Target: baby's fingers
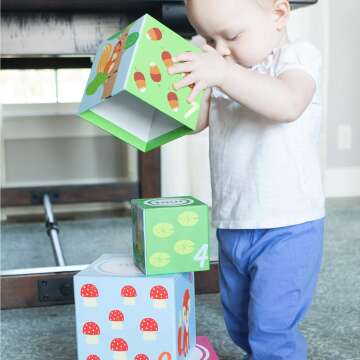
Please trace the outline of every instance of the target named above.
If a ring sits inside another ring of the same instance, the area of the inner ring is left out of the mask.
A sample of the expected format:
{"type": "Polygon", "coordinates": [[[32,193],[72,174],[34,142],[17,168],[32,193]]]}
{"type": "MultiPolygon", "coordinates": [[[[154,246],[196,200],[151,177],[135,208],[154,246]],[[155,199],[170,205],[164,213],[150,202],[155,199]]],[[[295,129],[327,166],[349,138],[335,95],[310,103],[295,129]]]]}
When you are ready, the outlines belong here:
{"type": "Polygon", "coordinates": [[[172,57],[173,62],[185,62],[194,61],[197,55],[191,52],[186,52],[181,54],[180,54],[174,57],[172,57]]]}
{"type": "Polygon", "coordinates": [[[179,89],[190,85],[194,83],[195,81],[192,75],[191,74],[185,77],[184,78],[173,85],[176,90],[180,90],[179,89]]]}
{"type": "Polygon", "coordinates": [[[168,69],[169,74],[188,73],[193,71],[194,69],[193,63],[189,62],[185,62],[183,63],[175,64],[168,69]]]}
{"type": "Polygon", "coordinates": [[[201,81],[197,82],[192,90],[191,94],[190,95],[187,100],[191,103],[195,100],[198,94],[207,87],[205,83],[201,81]]]}

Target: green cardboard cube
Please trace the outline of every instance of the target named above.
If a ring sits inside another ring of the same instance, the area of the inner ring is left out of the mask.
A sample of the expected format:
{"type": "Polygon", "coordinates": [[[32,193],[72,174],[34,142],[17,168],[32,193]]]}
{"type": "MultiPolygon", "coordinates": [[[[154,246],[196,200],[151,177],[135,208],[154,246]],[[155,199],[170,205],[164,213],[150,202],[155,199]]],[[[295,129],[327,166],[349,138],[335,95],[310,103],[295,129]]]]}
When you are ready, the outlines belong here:
{"type": "Polygon", "coordinates": [[[84,119],[143,151],[149,151],[168,142],[191,132],[196,129],[203,92],[199,94],[193,103],[189,103],[187,99],[192,90],[192,85],[177,91],[173,88],[173,84],[183,78],[184,74],[168,75],[168,69],[172,64],[172,57],[183,52],[200,52],[198,48],[149,15],[145,15],[124,29],[116,33],[101,43],[96,55],[79,109],[79,115],[84,119]]]}
{"type": "Polygon", "coordinates": [[[192,197],[174,197],[170,198],[142,199],[132,200],[133,244],[133,252],[135,263],[141,271],[147,275],[155,275],[182,272],[192,272],[209,270],[209,233],[208,210],[207,205],[192,197]]]}

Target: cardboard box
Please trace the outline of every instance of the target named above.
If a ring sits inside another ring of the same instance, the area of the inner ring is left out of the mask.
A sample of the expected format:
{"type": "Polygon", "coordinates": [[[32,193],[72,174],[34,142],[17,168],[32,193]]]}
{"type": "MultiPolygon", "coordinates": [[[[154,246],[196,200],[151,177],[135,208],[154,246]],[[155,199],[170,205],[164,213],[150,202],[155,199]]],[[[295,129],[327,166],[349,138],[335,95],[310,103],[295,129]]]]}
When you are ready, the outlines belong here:
{"type": "Polygon", "coordinates": [[[179,137],[189,133],[196,129],[201,101],[203,93],[199,94],[192,104],[188,103],[187,98],[191,91],[191,86],[175,91],[172,84],[185,76],[180,74],[169,75],[167,69],[172,63],[172,56],[188,51],[199,52],[200,50],[149,15],[145,15],[114,35],[101,43],[97,52],[80,106],[79,115],[86,120],[141,150],[145,152],[151,150],[179,137]]]}
{"type": "Polygon", "coordinates": [[[133,252],[136,265],[147,275],[163,274],[181,272],[205,271],[210,269],[209,258],[209,233],[208,210],[207,205],[192,197],[174,197],[170,198],[142,199],[132,200],[133,244],[133,252]]]}
{"type": "Polygon", "coordinates": [[[178,360],[188,359],[196,341],[194,278],[193,273],[187,273],[163,276],[145,277],[134,264],[132,258],[119,255],[103,255],[86,269],[74,276],[74,284],[76,315],[76,328],[79,360],[150,360],[178,360]]]}

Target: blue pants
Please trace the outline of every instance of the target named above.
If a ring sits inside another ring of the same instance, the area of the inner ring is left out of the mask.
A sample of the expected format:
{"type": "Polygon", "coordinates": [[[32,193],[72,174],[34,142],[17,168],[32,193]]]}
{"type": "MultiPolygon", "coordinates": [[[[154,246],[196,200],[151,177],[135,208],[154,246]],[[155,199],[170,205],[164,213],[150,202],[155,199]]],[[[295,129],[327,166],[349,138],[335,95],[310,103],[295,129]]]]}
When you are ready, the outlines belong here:
{"type": "Polygon", "coordinates": [[[249,360],[307,360],[307,350],[306,341],[298,329],[298,324],[303,318],[312,300],[321,263],[324,219],[320,219],[297,225],[271,229],[242,230],[218,229],[220,272],[220,283],[221,299],[224,310],[224,319],[229,333],[233,341],[240,347],[249,354],[249,360]]]}

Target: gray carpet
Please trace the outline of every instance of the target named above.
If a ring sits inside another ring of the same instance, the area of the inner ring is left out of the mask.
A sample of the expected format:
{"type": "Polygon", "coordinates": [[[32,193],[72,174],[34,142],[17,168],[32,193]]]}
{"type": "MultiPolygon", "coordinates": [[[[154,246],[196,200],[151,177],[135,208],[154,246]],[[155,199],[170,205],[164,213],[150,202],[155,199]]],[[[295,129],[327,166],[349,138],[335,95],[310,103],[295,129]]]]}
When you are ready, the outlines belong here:
{"type": "MultiPolygon", "coordinates": [[[[327,201],[327,213],[324,260],[316,296],[312,307],[301,327],[309,341],[309,360],[360,360],[360,212],[360,199],[340,199],[327,201]]],[[[74,311],[73,306],[59,306],[35,309],[15,310],[2,311],[2,343],[1,354],[3,359],[16,360],[42,360],[46,359],[59,360],[72,360],[76,358],[74,311]]],[[[222,318],[222,311],[218,295],[199,295],[197,299],[197,334],[209,336],[222,360],[230,360],[241,359],[242,352],[233,345],[226,332],[222,318]]],[[[99,223],[92,221],[94,228],[84,229],[84,223],[78,225],[79,234],[74,239],[71,230],[66,236],[65,226],[61,237],[80,246],[89,238],[94,238],[94,231],[104,231],[105,239],[102,244],[102,252],[114,250],[112,241],[122,238],[118,228],[110,230],[106,219],[99,223]]],[[[14,244],[4,244],[10,238],[14,240],[12,232],[16,230],[19,238],[24,230],[20,225],[14,225],[12,230],[6,224],[3,228],[3,252],[8,251],[7,255],[2,254],[6,260],[4,268],[10,268],[17,264],[13,257],[18,253],[14,244]]],[[[47,255],[35,254],[28,244],[26,250],[36,266],[43,266],[42,261],[47,260],[47,255]]],[[[80,263],[98,256],[89,250],[81,260],[72,258],[71,251],[67,253],[69,262],[80,263]]],[[[119,242],[118,246],[126,252],[126,242],[119,242]]],[[[64,249],[68,246],[64,244],[64,249]]]]}
{"type": "MultiPolygon", "coordinates": [[[[131,235],[131,218],[99,218],[99,219],[68,221],[59,221],[59,225],[60,231],[59,236],[62,246],[64,255],[67,265],[76,265],[89,264],[105,253],[119,253],[132,254],[131,235]]],[[[3,224],[1,231],[1,269],[6,270],[22,268],[40,267],[47,266],[55,266],[50,240],[47,236],[44,223],[36,222],[23,224],[17,223],[3,224]]],[[[211,230],[211,257],[217,259],[218,256],[215,230],[211,230]]]]}

